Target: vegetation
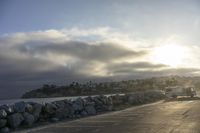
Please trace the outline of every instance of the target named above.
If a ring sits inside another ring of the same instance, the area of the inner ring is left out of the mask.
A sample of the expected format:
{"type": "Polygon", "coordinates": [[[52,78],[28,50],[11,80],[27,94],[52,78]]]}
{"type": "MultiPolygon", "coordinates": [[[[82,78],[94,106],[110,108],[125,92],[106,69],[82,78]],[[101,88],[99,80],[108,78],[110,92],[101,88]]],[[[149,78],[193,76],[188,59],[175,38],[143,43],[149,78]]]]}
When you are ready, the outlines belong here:
{"type": "Polygon", "coordinates": [[[47,85],[47,84],[40,88],[26,93],[21,97],[23,98],[31,98],[52,97],[57,97],[70,96],[91,95],[107,94],[116,93],[124,93],[138,91],[157,89],[163,90],[165,87],[170,86],[177,86],[175,85],[182,86],[193,86],[197,88],[200,88],[200,77],[187,77],[173,76],[170,76],[166,77],[156,77],[145,79],[140,79],[123,81],[115,82],[109,82],[95,83],[91,81],[88,82],[84,84],[81,84],[77,82],[73,82],[70,84],[65,86],[47,85]]]}

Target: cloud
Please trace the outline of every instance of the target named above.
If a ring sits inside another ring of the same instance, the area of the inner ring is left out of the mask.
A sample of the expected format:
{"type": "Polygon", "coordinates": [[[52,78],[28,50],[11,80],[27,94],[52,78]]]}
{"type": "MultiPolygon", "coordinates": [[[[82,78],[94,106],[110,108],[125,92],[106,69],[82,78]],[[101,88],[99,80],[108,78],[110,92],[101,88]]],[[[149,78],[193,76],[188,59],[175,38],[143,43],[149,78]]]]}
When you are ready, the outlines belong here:
{"type": "MultiPolygon", "coordinates": [[[[54,44],[50,44],[39,46],[35,46],[25,47],[28,45],[22,45],[9,50],[4,49],[4,52],[0,54],[0,67],[3,69],[0,72],[1,76],[0,79],[13,80],[41,80],[41,78],[45,78],[44,75],[48,75],[48,73],[54,73],[54,75],[60,75],[61,78],[66,77],[63,75],[69,75],[71,72],[71,76],[85,74],[85,76],[92,75],[97,72],[97,68],[103,64],[107,63],[114,60],[118,60],[129,57],[136,58],[145,54],[143,51],[139,52],[132,51],[121,47],[108,44],[91,45],[86,43],[80,42],[68,42],[60,45],[54,44]]],[[[98,72],[101,76],[103,73],[103,69],[98,72]]],[[[56,78],[53,75],[47,78],[56,78]]]]}
{"type": "MultiPolygon", "coordinates": [[[[136,64],[140,64],[140,62],[138,62],[128,65],[130,67],[124,67],[112,69],[108,69],[107,72],[111,75],[110,77],[111,79],[120,80],[132,79],[141,78],[157,77],[162,76],[178,75],[181,76],[199,76],[200,70],[200,69],[196,68],[171,68],[167,66],[156,64],[143,63],[145,62],[141,63],[143,64],[148,64],[141,67],[137,67],[138,65],[136,64]]],[[[111,68],[114,68],[113,64],[111,68]]]]}
{"type": "Polygon", "coordinates": [[[131,72],[138,71],[143,70],[141,71],[148,70],[150,69],[151,71],[157,69],[165,68],[169,67],[169,66],[162,64],[154,64],[147,62],[138,62],[130,63],[126,62],[123,62],[119,63],[114,63],[107,66],[108,71],[111,72],[117,73],[120,72],[118,73],[123,72],[121,73],[125,72],[129,73],[131,72]]]}
{"type": "Polygon", "coordinates": [[[161,76],[166,75],[196,75],[194,74],[200,72],[200,69],[196,68],[173,68],[167,65],[161,64],[153,64],[149,62],[136,62],[132,63],[122,62],[120,63],[111,63],[106,67],[108,74],[113,75],[119,75],[117,76],[124,75],[130,75],[134,76],[138,75],[139,77],[144,75],[148,77],[159,75],[161,76]]]}
{"type": "MultiPolygon", "coordinates": [[[[65,34],[61,31],[51,30],[46,31],[39,31],[27,33],[17,33],[15,34],[2,36],[0,39],[0,87],[3,88],[1,95],[8,88],[12,88],[12,90],[16,90],[20,88],[19,93],[20,95],[25,90],[24,88],[28,89],[33,87],[40,86],[45,83],[57,83],[70,82],[74,80],[78,80],[78,81],[90,79],[94,79],[100,77],[106,77],[104,70],[104,66],[108,63],[117,60],[117,61],[129,58],[138,58],[145,55],[147,53],[144,51],[138,51],[129,49],[120,44],[116,44],[109,42],[89,42],[77,40],[73,40],[75,35],[73,32],[73,37],[71,37],[67,34],[65,34]]],[[[98,30],[94,31],[89,31],[88,33],[81,31],[77,36],[83,35],[96,34],[100,31],[102,35],[103,30],[98,30]]]]}
{"type": "Polygon", "coordinates": [[[85,30],[81,30],[76,28],[77,29],[65,30],[54,30],[40,31],[25,33],[17,33],[0,37],[0,89],[0,96],[5,98],[9,96],[19,96],[25,91],[38,87],[46,83],[64,84],[68,82],[75,81],[100,80],[117,79],[115,80],[124,79],[137,78],[155,76],[159,76],[171,74],[197,74],[200,69],[190,68],[170,68],[169,66],[161,64],[153,64],[153,63],[143,59],[143,57],[148,56],[149,50],[145,49],[141,50],[134,47],[130,48],[126,44],[129,39],[128,35],[124,35],[121,33],[113,32],[108,28],[102,28],[85,30]],[[120,40],[120,37],[126,37],[124,42],[122,38],[119,42],[116,40],[120,40]],[[87,39],[92,37],[95,41],[87,39]]]}
{"type": "Polygon", "coordinates": [[[85,60],[103,61],[106,61],[118,59],[131,56],[136,57],[137,57],[141,56],[147,53],[144,51],[136,51],[130,50],[124,47],[117,44],[107,43],[89,44],[85,42],[71,41],[67,41],[67,42],[59,44],[60,45],[54,44],[49,44],[37,45],[31,44],[27,45],[23,45],[18,49],[22,52],[29,54],[35,55],[37,54],[42,56],[42,55],[50,53],[60,55],[64,55],[74,57],[85,60]]]}

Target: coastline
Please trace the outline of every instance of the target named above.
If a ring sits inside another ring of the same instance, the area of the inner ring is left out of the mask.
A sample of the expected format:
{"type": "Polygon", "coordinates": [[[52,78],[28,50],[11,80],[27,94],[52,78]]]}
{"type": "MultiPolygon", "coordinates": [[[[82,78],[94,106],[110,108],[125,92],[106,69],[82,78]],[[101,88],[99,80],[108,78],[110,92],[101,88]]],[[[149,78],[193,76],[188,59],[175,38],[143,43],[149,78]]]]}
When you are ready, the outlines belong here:
{"type": "Polygon", "coordinates": [[[30,128],[35,127],[39,124],[40,125],[45,125],[51,123],[55,123],[65,121],[73,120],[86,117],[91,116],[102,114],[107,112],[121,110],[132,106],[150,103],[160,100],[166,97],[164,95],[161,91],[146,91],[142,92],[129,93],[122,95],[106,95],[108,96],[103,95],[83,97],[78,97],[74,100],[64,99],[56,101],[51,102],[47,102],[43,104],[41,104],[34,102],[19,102],[15,103],[11,106],[5,105],[0,106],[0,110],[6,112],[1,120],[7,121],[0,129],[0,133],[2,131],[6,132],[7,131],[16,131],[30,128]]]}

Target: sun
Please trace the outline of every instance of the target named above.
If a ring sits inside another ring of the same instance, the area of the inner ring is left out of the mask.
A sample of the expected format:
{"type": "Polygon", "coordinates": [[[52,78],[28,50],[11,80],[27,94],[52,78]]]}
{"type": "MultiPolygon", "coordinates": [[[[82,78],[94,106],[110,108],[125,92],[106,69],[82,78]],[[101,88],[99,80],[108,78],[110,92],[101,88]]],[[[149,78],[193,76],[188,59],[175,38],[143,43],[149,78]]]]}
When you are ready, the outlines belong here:
{"type": "Polygon", "coordinates": [[[152,54],[152,58],[153,62],[158,63],[159,63],[171,66],[172,67],[176,67],[182,64],[184,60],[185,56],[186,50],[183,46],[175,44],[169,44],[165,45],[157,47],[154,48],[152,54]]]}

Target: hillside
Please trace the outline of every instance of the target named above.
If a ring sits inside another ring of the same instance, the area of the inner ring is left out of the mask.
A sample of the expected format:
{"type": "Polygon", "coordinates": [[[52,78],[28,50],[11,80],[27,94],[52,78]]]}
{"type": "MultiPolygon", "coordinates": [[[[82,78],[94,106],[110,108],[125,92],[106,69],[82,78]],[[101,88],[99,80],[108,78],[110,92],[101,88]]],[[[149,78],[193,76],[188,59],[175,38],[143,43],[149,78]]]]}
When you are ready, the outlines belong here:
{"type": "Polygon", "coordinates": [[[47,85],[43,85],[41,88],[27,92],[21,96],[23,97],[21,98],[39,98],[54,97],[75,96],[86,95],[90,95],[118,93],[124,93],[138,91],[150,90],[155,89],[159,89],[163,90],[165,87],[169,86],[173,86],[177,85],[182,86],[193,86],[197,88],[198,90],[200,87],[200,77],[189,77],[173,76],[169,76],[167,77],[156,77],[145,79],[140,79],[123,81],[115,82],[109,82],[95,83],[91,82],[91,81],[84,84],[81,84],[77,82],[73,82],[70,84],[65,86],[47,85]]]}

